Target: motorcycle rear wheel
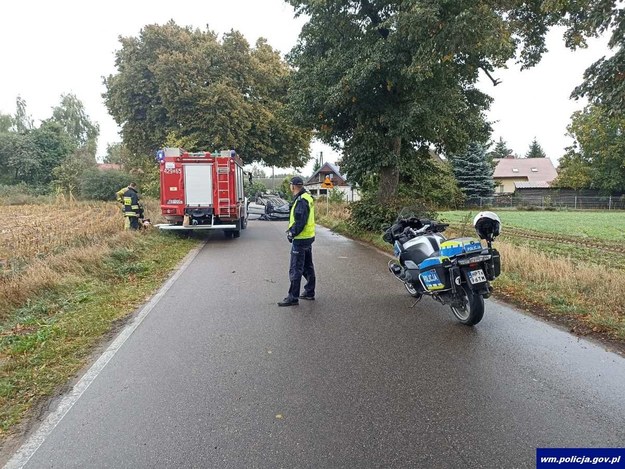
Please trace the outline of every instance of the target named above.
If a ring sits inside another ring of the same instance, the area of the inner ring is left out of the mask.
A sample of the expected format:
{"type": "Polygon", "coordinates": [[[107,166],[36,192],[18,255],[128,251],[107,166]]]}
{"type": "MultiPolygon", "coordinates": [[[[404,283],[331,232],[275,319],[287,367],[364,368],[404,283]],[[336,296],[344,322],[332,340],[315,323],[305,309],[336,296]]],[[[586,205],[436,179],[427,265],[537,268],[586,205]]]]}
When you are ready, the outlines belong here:
{"type": "Polygon", "coordinates": [[[471,288],[467,285],[462,285],[463,291],[460,295],[462,296],[461,302],[462,306],[455,304],[451,304],[451,309],[455,317],[463,324],[470,326],[476,325],[482,320],[484,313],[484,300],[482,296],[473,292],[471,288]]]}
{"type": "Polygon", "coordinates": [[[417,298],[421,298],[422,294],[411,284],[407,282],[404,282],[404,285],[407,291],[412,297],[417,298]]]}

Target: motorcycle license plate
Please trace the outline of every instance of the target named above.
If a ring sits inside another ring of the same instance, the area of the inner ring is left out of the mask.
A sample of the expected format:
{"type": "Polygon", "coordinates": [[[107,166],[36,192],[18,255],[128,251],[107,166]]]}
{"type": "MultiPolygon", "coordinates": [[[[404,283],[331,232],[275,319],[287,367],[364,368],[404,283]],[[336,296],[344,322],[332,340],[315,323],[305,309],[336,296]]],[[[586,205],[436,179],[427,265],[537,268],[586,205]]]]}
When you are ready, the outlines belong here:
{"type": "Polygon", "coordinates": [[[469,279],[471,283],[472,284],[476,284],[486,282],[486,278],[484,273],[482,269],[477,269],[479,270],[470,271],[469,274],[469,279]]]}

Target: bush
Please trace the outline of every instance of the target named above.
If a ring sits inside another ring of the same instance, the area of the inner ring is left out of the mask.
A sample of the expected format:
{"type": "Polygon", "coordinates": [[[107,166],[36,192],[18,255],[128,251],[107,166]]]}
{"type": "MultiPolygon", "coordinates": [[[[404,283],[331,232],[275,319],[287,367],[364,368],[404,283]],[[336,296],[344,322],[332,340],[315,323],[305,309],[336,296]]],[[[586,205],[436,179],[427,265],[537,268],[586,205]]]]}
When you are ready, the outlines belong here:
{"type": "Polygon", "coordinates": [[[330,204],[331,203],[337,203],[344,202],[345,200],[345,195],[340,189],[334,188],[328,192],[328,196],[330,204]]]}
{"type": "Polygon", "coordinates": [[[107,201],[115,200],[115,193],[120,189],[128,185],[131,181],[131,176],[124,172],[115,170],[93,170],[85,173],[81,185],[80,190],[81,198],[86,199],[107,201]]]}
{"type": "Polygon", "coordinates": [[[257,192],[263,193],[267,191],[266,185],[262,182],[253,180],[254,181],[250,184],[247,178],[244,182],[244,192],[246,197],[250,200],[255,200],[257,192]]]}
{"type": "Polygon", "coordinates": [[[429,218],[436,218],[436,212],[431,209],[423,202],[412,198],[398,197],[384,203],[378,202],[373,195],[367,194],[361,200],[350,205],[351,215],[351,224],[357,229],[377,233],[382,231],[394,222],[402,209],[409,207],[412,213],[420,217],[429,218]]]}
{"type": "Polygon", "coordinates": [[[31,186],[25,183],[21,182],[13,185],[4,185],[0,184],[0,205],[26,205],[50,203],[51,199],[50,195],[48,193],[49,188],[31,186]]]}

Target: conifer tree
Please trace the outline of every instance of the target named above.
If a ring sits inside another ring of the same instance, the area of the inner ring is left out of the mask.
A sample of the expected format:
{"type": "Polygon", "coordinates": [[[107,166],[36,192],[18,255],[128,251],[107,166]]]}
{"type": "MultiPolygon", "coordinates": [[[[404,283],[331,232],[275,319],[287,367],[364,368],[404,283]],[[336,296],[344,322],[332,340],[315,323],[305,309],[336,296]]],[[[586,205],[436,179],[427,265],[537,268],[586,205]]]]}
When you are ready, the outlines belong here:
{"type": "Polygon", "coordinates": [[[493,170],[489,162],[484,148],[481,144],[473,142],[469,144],[467,150],[462,154],[457,155],[450,158],[455,178],[461,191],[465,194],[467,201],[475,201],[481,197],[491,197],[494,192],[493,170]]]}
{"type": "Polygon", "coordinates": [[[534,139],[530,145],[528,152],[526,154],[526,158],[545,158],[546,154],[535,138],[534,139]]]}
{"type": "Polygon", "coordinates": [[[505,158],[509,156],[514,152],[507,147],[506,143],[501,136],[499,140],[496,144],[493,150],[489,152],[488,156],[493,159],[498,159],[505,158]]]}

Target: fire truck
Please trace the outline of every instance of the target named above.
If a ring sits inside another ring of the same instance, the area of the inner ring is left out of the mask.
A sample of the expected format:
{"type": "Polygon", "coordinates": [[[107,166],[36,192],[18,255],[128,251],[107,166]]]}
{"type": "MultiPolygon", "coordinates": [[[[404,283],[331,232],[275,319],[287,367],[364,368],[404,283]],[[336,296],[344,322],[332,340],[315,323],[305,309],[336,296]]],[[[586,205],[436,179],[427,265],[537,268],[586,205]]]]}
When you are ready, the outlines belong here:
{"type": "Polygon", "coordinates": [[[238,238],[247,225],[247,201],[244,195],[243,183],[244,179],[243,163],[240,157],[232,150],[223,151],[213,154],[209,152],[188,152],[179,148],[165,148],[157,153],[160,166],[160,198],[162,215],[170,223],[157,225],[161,230],[223,230],[227,237],[238,238]]]}

